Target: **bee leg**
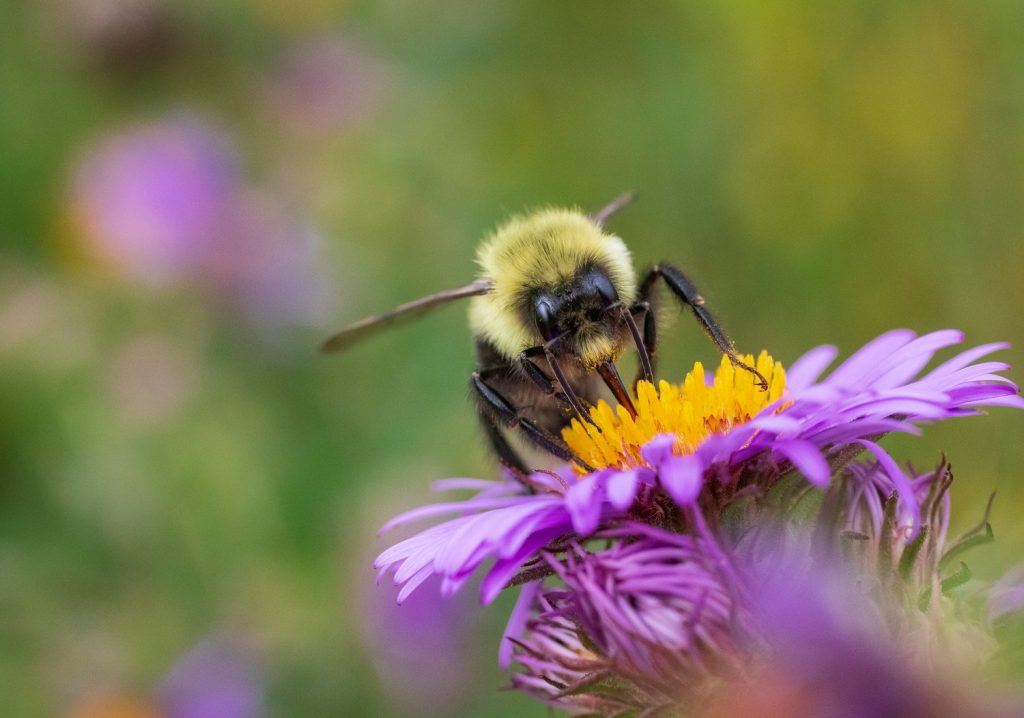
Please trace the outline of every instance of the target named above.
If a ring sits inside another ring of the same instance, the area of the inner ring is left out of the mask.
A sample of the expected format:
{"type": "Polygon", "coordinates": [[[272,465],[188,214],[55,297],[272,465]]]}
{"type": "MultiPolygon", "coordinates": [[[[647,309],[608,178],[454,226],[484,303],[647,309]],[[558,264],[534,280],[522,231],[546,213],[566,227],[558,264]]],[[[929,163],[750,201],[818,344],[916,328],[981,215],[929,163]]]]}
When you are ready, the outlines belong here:
{"type": "Polygon", "coordinates": [[[490,414],[480,411],[479,416],[481,425],[492,449],[501,464],[510,470],[520,482],[526,484],[525,478],[530,472],[516,450],[507,441],[495,419],[490,414]]]}
{"type": "Polygon", "coordinates": [[[482,377],[481,372],[477,371],[472,374],[471,384],[481,412],[488,418],[507,427],[520,430],[526,438],[543,450],[563,460],[575,462],[587,471],[593,470],[571,451],[558,439],[550,435],[530,420],[520,416],[511,402],[495,389],[482,377]]]}
{"type": "Polygon", "coordinates": [[[565,392],[559,391],[557,381],[551,377],[530,358],[534,356],[544,356],[544,350],[542,346],[536,346],[527,349],[521,353],[518,359],[518,364],[524,375],[544,393],[555,398],[566,408],[573,408],[565,392]]]}
{"type": "Polygon", "coordinates": [[[676,298],[686,305],[690,307],[701,326],[724,355],[737,367],[749,372],[755,376],[762,390],[767,390],[768,382],[762,374],[739,358],[732,343],[704,305],[704,299],[697,290],[694,284],[679,270],[669,265],[659,264],[650,270],[641,284],[640,297],[644,300],[648,300],[657,278],[663,279],[676,298]]]}
{"type": "Polygon", "coordinates": [[[656,346],[656,328],[654,315],[649,302],[641,302],[624,312],[624,317],[628,325],[638,352],[640,363],[633,385],[634,394],[639,381],[644,380],[654,384],[655,359],[654,354],[656,346]],[[635,314],[643,314],[643,325],[642,334],[636,323],[635,314]]]}
{"type": "Polygon", "coordinates": [[[587,423],[594,424],[587,407],[582,403],[571,385],[568,381],[557,360],[551,347],[557,339],[546,343],[542,348],[550,367],[554,373],[557,380],[568,402],[575,412],[579,420],[587,423]]]}

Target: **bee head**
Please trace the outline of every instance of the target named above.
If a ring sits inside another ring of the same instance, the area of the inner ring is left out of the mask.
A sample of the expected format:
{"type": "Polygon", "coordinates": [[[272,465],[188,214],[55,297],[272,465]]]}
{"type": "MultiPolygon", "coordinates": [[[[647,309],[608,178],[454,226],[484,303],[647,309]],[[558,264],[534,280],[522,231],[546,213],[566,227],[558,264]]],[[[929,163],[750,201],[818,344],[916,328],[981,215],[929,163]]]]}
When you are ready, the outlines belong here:
{"type": "Polygon", "coordinates": [[[617,342],[615,328],[622,329],[622,322],[615,320],[619,312],[606,310],[618,302],[629,304],[636,300],[636,280],[628,249],[619,237],[605,233],[591,218],[576,210],[546,209],[513,218],[499,228],[482,245],[478,255],[482,278],[490,281],[491,291],[471,299],[470,324],[475,335],[493,345],[499,353],[512,362],[526,349],[559,338],[550,348],[577,359],[587,370],[621,351],[624,342],[617,342]]]}
{"type": "Polygon", "coordinates": [[[581,364],[590,367],[595,366],[603,361],[616,359],[620,351],[620,323],[616,314],[610,310],[621,301],[614,285],[605,272],[596,267],[586,267],[570,281],[555,288],[538,290],[532,299],[532,313],[538,332],[545,342],[553,342],[562,350],[576,355],[581,364]]]}

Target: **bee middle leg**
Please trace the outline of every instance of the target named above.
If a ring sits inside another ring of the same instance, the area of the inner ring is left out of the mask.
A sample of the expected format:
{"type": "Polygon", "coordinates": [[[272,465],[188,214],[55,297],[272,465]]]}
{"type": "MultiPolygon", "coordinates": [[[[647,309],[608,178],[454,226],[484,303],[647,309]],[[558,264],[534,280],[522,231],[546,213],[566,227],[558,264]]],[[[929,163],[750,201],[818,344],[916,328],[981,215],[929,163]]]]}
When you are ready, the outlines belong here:
{"type": "MultiPolygon", "coordinates": [[[[471,384],[488,437],[499,458],[513,469],[528,473],[523,461],[500,433],[499,425],[518,430],[531,442],[546,452],[566,461],[574,462],[587,471],[593,470],[579,458],[559,439],[553,436],[529,419],[521,416],[513,404],[487,381],[493,370],[474,371],[471,380],[471,384]]],[[[507,371],[507,367],[500,367],[496,369],[507,371]]]]}

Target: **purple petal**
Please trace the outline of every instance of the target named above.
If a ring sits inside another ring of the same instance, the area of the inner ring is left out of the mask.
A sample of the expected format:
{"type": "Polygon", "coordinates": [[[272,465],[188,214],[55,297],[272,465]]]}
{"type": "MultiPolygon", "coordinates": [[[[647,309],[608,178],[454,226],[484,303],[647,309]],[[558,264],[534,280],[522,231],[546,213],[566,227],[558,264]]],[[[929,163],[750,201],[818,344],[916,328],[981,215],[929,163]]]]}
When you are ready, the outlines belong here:
{"type": "Polygon", "coordinates": [[[675,501],[682,506],[691,505],[695,502],[703,485],[703,475],[704,467],[698,458],[694,455],[679,457],[673,457],[661,464],[658,473],[661,484],[675,501]]]}
{"type": "Polygon", "coordinates": [[[513,555],[496,562],[481,584],[481,603],[486,605],[492,602],[531,556],[552,540],[565,532],[568,527],[559,527],[544,531],[533,536],[513,555]]]}
{"type": "Polygon", "coordinates": [[[408,596],[427,579],[435,573],[430,566],[426,566],[406,581],[397,595],[396,602],[400,604],[404,603],[408,596]]]}
{"type": "Polygon", "coordinates": [[[1003,384],[979,384],[981,385],[968,386],[955,389],[949,392],[951,403],[955,406],[961,406],[980,402],[1006,396],[1014,396],[1018,393],[1016,387],[1003,384]]]}
{"type": "Polygon", "coordinates": [[[825,446],[842,443],[848,443],[856,439],[877,434],[883,434],[893,432],[901,432],[919,435],[922,431],[912,423],[890,419],[873,419],[869,420],[858,420],[848,423],[843,423],[803,434],[803,438],[811,441],[818,446],[825,446]]]}
{"type": "Polygon", "coordinates": [[[641,455],[648,464],[653,467],[657,467],[664,461],[673,456],[673,451],[676,445],[677,441],[676,437],[672,434],[659,434],[652,439],[641,448],[641,455]]]}
{"type": "Polygon", "coordinates": [[[634,501],[639,483],[639,473],[637,469],[616,472],[609,477],[606,490],[609,501],[615,508],[623,511],[629,508],[634,501]]]}
{"type": "Polygon", "coordinates": [[[420,519],[459,512],[487,510],[502,508],[524,503],[531,503],[534,496],[521,496],[485,498],[475,497],[469,500],[425,505],[398,515],[387,522],[378,530],[378,536],[398,526],[416,521],[420,519]]]}
{"type": "Polygon", "coordinates": [[[912,515],[912,521],[910,539],[916,537],[921,525],[920,507],[912,487],[910,480],[886,451],[876,443],[862,439],[857,441],[875,455],[882,467],[893,482],[899,496],[900,504],[912,515]]]}
{"type": "Polygon", "coordinates": [[[797,440],[778,441],[773,445],[775,450],[783,455],[812,483],[819,486],[824,486],[828,484],[831,472],[830,467],[817,447],[810,442],[797,440]]]}
{"type": "Polygon", "coordinates": [[[793,392],[798,392],[810,386],[816,381],[827,366],[834,360],[838,353],[838,349],[831,345],[824,345],[812,349],[796,360],[786,373],[786,387],[793,392]]]}
{"type": "Polygon", "coordinates": [[[933,377],[940,377],[944,375],[952,373],[969,365],[978,359],[1000,350],[1008,349],[1010,344],[1003,342],[982,345],[964,351],[941,364],[929,373],[925,378],[933,377]]]}
{"type": "Polygon", "coordinates": [[[800,420],[785,414],[778,415],[766,414],[755,416],[748,425],[755,427],[759,430],[777,434],[785,432],[796,431],[800,428],[801,424],[800,420]]]}
{"type": "Polygon", "coordinates": [[[500,669],[508,669],[513,656],[514,644],[509,638],[518,638],[524,631],[536,597],[543,584],[543,581],[534,581],[523,586],[518,597],[503,634],[499,650],[498,660],[500,669]]]}
{"type": "Polygon", "coordinates": [[[914,418],[940,418],[945,415],[946,409],[938,403],[930,401],[905,397],[881,397],[877,398],[871,398],[843,409],[844,413],[852,418],[861,415],[869,414],[878,417],[884,417],[898,415],[902,415],[914,418]]]}
{"type": "Polygon", "coordinates": [[[580,535],[585,536],[596,530],[600,519],[603,496],[596,474],[587,475],[570,487],[565,496],[565,506],[569,513],[575,532],[580,535]]]}
{"type": "Polygon", "coordinates": [[[986,400],[985,402],[985,406],[1001,406],[1017,408],[1024,408],[1024,398],[1017,396],[1008,396],[999,398],[986,400]]]}
{"type": "Polygon", "coordinates": [[[939,349],[963,342],[963,333],[956,330],[941,330],[919,337],[907,345],[882,365],[883,373],[870,385],[874,388],[884,388],[901,385],[918,374],[939,349]]]}
{"type": "Polygon", "coordinates": [[[862,380],[894,352],[908,344],[915,336],[914,332],[906,329],[896,329],[883,334],[865,345],[839,366],[823,383],[832,386],[850,386],[862,380]]]}

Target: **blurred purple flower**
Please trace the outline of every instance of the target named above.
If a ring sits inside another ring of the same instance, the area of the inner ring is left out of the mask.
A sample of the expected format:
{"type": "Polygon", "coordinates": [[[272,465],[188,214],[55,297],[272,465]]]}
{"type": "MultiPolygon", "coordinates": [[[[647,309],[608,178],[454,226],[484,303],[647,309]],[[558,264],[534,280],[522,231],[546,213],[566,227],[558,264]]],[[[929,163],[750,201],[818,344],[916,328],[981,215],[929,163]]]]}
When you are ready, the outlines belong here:
{"type": "Polygon", "coordinates": [[[331,285],[319,262],[320,238],[307,223],[268,194],[249,188],[240,173],[235,152],[229,139],[193,117],[181,116],[115,134],[86,156],[74,178],[72,207],[87,248],[102,265],[149,285],[190,284],[210,295],[222,306],[260,326],[273,328],[320,321],[332,303],[331,285]]]}
{"type": "Polygon", "coordinates": [[[1017,614],[1024,616],[1024,564],[1019,564],[1009,571],[994,585],[989,593],[989,616],[992,621],[998,621],[1012,615],[1017,614]]]}
{"type": "Polygon", "coordinates": [[[968,689],[968,683],[958,679],[946,645],[938,652],[918,623],[925,621],[924,615],[914,610],[894,625],[892,620],[900,615],[890,596],[871,591],[869,577],[813,552],[796,555],[782,551],[766,564],[747,563],[740,568],[754,587],[744,605],[748,640],[742,648],[746,670],[727,676],[705,696],[695,699],[700,705],[699,716],[761,715],[770,718],[816,718],[824,715],[839,718],[874,718],[878,716],[900,716],[906,718],[951,718],[965,716],[1009,718],[1020,714],[1021,702],[1000,703],[982,692],[968,689]]]}
{"type": "Polygon", "coordinates": [[[333,303],[333,285],[321,266],[322,238],[304,219],[288,211],[268,194],[249,190],[239,193],[230,209],[221,233],[209,247],[202,270],[202,278],[221,305],[248,317],[251,323],[270,329],[291,325],[318,325],[328,314],[333,303]]]}
{"type": "Polygon", "coordinates": [[[158,691],[158,702],[165,718],[258,718],[264,715],[263,687],[251,655],[240,645],[224,638],[212,638],[204,641],[193,648],[174,666],[158,691]]]}
{"type": "Polygon", "coordinates": [[[904,329],[884,334],[863,347],[822,381],[817,379],[837,353],[833,347],[814,348],[795,363],[788,373],[788,395],[751,419],[720,434],[712,434],[688,456],[674,454],[675,437],[659,436],[643,448],[644,465],[627,470],[600,470],[578,478],[569,467],[557,472],[539,472],[530,476],[531,494],[515,481],[454,480],[437,483],[436,489],[473,489],[479,493],[469,500],[430,505],[409,511],[388,522],[381,531],[416,520],[454,513],[461,514],[384,550],[375,563],[382,575],[394,569],[394,583],[403,584],[400,601],[431,575],[442,575],[441,591],[448,595],[458,590],[487,558],[496,559],[481,585],[482,601],[489,602],[544,550],[563,550],[573,537],[583,538],[628,518],[683,532],[692,531],[698,521],[716,521],[721,509],[742,492],[765,491],[792,466],[813,485],[827,485],[833,472],[866,448],[874,455],[897,493],[910,539],[920,530],[923,510],[912,480],[874,440],[892,431],[918,433],[918,424],[978,413],[979,406],[1024,406],[1014,384],[998,373],[1009,368],[1005,363],[977,361],[1005,344],[990,344],[967,350],[918,377],[938,349],[961,342],[959,331],[941,331],[919,337],[904,329]],[[716,483],[714,492],[705,490],[709,481],[716,483]]]}
{"type": "Polygon", "coordinates": [[[188,278],[200,269],[223,224],[226,209],[233,204],[238,178],[237,158],[227,138],[193,117],[179,116],[169,120],[124,131],[107,138],[82,161],[73,179],[73,207],[90,247],[100,261],[140,281],[157,285],[188,278]]]}
{"type": "Polygon", "coordinates": [[[448,716],[457,714],[471,682],[474,654],[469,629],[468,607],[464,602],[444,600],[437,591],[421,591],[399,606],[395,600],[396,588],[389,592],[367,591],[364,598],[362,629],[378,675],[390,699],[407,714],[422,716],[448,716]]]}

